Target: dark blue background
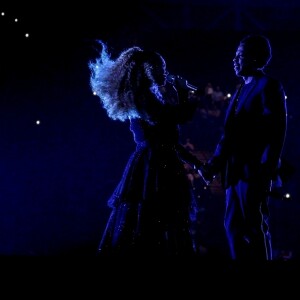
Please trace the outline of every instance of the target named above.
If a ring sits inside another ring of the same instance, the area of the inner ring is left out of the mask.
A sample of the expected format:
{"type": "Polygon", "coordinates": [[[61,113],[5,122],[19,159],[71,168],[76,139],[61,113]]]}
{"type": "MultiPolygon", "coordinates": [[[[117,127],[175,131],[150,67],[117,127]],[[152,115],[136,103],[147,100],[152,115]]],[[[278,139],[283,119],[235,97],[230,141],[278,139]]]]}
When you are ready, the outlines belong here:
{"type": "MultiPolygon", "coordinates": [[[[290,172],[284,187],[293,197],[289,200],[274,199],[271,204],[273,235],[275,251],[291,251],[295,259],[300,256],[300,246],[298,234],[300,228],[299,213],[299,88],[298,75],[300,67],[300,22],[297,17],[300,7],[296,0],[282,4],[272,1],[245,1],[241,4],[229,4],[225,1],[159,1],[133,1],[126,5],[112,2],[102,7],[93,3],[65,8],[53,4],[3,5],[6,17],[1,17],[0,78],[0,255],[42,256],[55,255],[94,255],[109,212],[105,202],[116,185],[134,145],[127,124],[110,120],[89,88],[89,77],[88,62],[96,56],[94,39],[101,39],[109,43],[113,56],[124,48],[135,45],[156,50],[166,58],[169,72],[183,75],[193,84],[203,89],[208,82],[221,86],[224,90],[232,93],[237,83],[232,66],[232,61],[239,39],[247,33],[254,32],[266,34],[270,39],[273,46],[273,60],[267,71],[282,81],[288,97],[288,134],[283,156],[290,172]],[[23,37],[28,30],[31,35],[28,40],[23,37]],[[13,22],[14,17],[20,18],[18,23],[13,22]],[[36,125],[36,120],[40,120],[42,124],[36,125]]],[[[201,241],[215,255],[226,255],[227,248],[223,230],[223,195],[203,192],[200,184],[198,192],[204,211],[199,228],[201,241]]],[[[189,136],[199,152],[206,153],[212,151],[219,136],[221,123],[212,118],[204,119],[198,118],[182,128],[182,142],[189,136]]]]}

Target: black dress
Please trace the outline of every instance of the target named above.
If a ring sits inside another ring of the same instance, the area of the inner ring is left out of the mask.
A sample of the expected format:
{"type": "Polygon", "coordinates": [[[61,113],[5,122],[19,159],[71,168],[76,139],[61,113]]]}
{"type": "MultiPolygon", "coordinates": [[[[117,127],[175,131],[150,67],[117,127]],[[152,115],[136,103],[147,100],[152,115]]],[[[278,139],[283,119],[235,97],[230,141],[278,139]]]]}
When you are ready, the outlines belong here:
{"type": "Polygon", "coordinates": [[[179,128],[177,114],[182,115],[184,109],[177,108],[175,118],[164,119],[154,124],[138,119],[131,119],[130,124],[130,129],[133,133],[136,144],[136,148],[129,159],[120,182],[108,202],[112,210],[99,246],[98,254],[105,255],[111,254],[124,255],[194,255],[196,251],[191,232],[191,223],[197,211],[197,206],[190,183],[188,180],[184,166],[183,160],[195,164],[200,162],[179,144],[179,128]]]}

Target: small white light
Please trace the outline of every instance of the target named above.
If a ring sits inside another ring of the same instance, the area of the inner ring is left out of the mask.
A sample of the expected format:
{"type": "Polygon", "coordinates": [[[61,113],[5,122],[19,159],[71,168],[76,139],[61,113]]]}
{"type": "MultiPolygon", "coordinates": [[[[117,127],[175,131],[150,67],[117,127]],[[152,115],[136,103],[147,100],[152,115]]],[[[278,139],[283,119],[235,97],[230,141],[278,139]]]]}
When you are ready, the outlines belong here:
{"type": "Polygon", "coordinates": [[[36,125],[40,125],[40,120],[37,120],[36,123],[36,125]]]}

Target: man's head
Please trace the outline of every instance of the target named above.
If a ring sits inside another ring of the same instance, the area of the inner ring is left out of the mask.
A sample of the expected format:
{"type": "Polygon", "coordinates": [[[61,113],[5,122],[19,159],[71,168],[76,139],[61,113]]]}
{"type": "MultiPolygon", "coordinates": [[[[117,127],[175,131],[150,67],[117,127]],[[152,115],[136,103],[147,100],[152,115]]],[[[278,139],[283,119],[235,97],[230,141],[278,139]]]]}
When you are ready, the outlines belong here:
{"type": "Polygon", "coordinates": [[[255,59],[259,68],[262,68],[268,64],[272,56],[271,46],[269,40],[265,37],[261,35],[248,35],[240,41],[240,45],[243,45],[245,53],[255,59]]]}
{"type": "Polygon", "coordinates": [[[237,49],[236,54],[233,60],[234,64],[235,71],[238,76],[250,75],[254,72],[258,70],[262,70],[270,61],[272,57],[272,53],[270,43],[266,37],[262,35],[248,35],[241,40],[237,49]]]}

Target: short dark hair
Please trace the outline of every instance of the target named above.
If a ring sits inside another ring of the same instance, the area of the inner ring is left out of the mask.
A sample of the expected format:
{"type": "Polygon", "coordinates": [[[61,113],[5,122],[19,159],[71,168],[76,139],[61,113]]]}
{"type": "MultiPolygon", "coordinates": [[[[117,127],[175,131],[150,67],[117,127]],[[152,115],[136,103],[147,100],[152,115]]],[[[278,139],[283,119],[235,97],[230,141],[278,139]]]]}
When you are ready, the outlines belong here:
{"type": "Polygon", "coordinates": [[[269,39],[266,37],[262,35],[257,34],[253,34],[245,37],[240,41],[240,44],[242,44],[247,52],[251,53],[251,54],[255,60],[256,59],[260,67],[264,67],[268,64],[272,57],[272,51],[269,39]]]}

